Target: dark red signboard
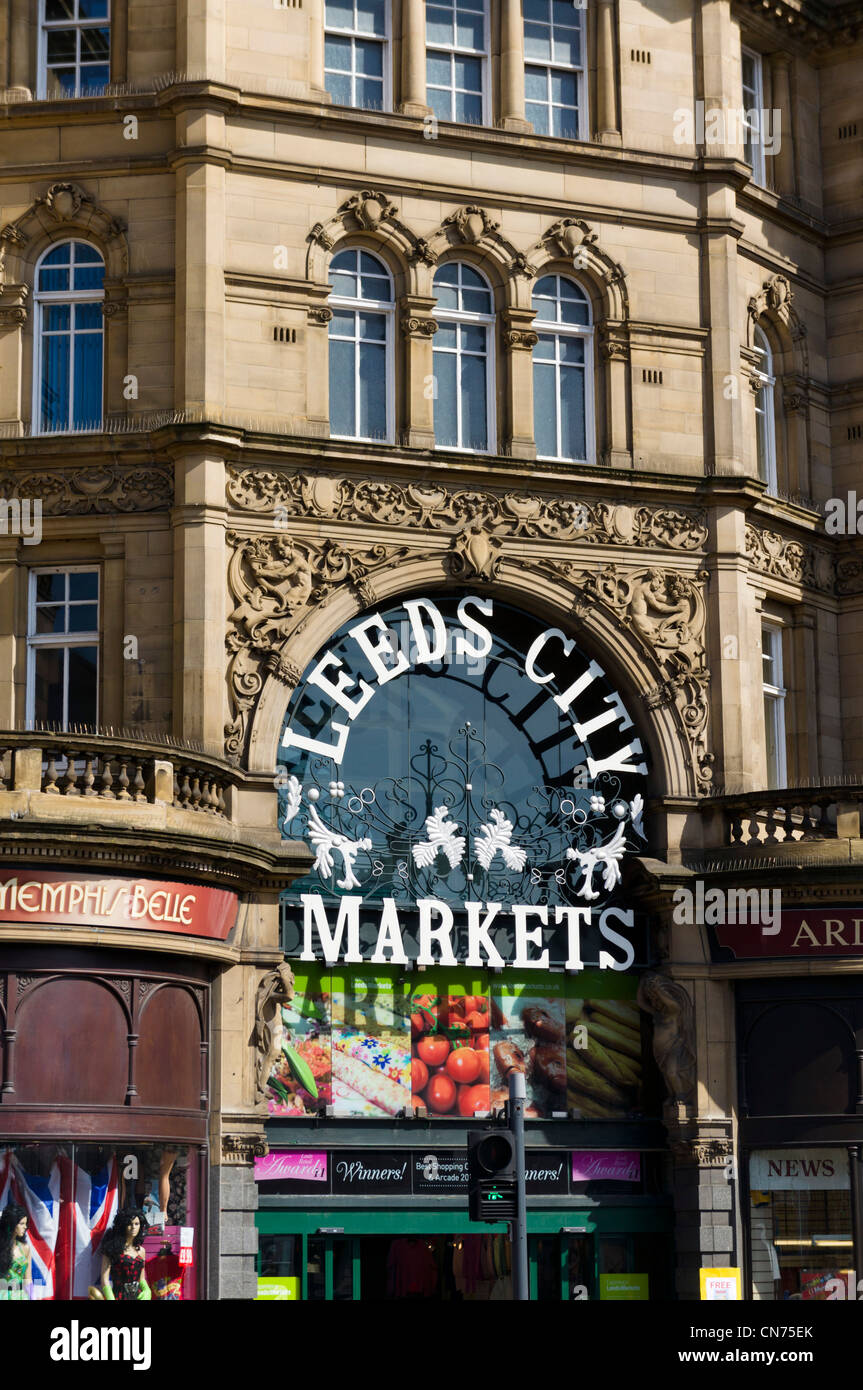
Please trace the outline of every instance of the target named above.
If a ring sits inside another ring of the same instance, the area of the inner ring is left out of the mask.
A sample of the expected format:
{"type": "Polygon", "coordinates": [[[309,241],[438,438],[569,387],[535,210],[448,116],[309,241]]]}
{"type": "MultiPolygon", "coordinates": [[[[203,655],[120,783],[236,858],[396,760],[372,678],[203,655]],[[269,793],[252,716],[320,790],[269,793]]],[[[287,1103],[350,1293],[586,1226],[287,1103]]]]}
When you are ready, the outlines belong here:
{"type": "Polygon", "coordinates": [[[736,959],[756,959],[768,957],[809,958],[827,956],[863,957],[863,908],[814,907],[780,911],[778,933],[766,934],[760,924],[717,925],[713,928],[719,946],[729,949],[736,959]]]}
{"type": "Polygon", "coordinates": [[[150,930],[225,940],[236,920],[238,900],[233,892],[180,882],[125,878],[62,872],[36,872],[24,868],[0,871],[0,922],[31,923],[41,925],[79,925],[150,930]]]}

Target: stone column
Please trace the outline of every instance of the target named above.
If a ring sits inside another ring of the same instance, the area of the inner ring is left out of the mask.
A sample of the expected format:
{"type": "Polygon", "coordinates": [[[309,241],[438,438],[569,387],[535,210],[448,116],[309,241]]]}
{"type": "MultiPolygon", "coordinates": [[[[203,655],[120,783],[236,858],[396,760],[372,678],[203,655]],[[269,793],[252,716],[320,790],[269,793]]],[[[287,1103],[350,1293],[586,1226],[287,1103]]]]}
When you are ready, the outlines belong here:
{"type": "Polygon", "coordinates": [[[226,516],[224,459],[204,450],[178,458],[175,467],[176,503],[171,517],[174,530],[174,737],[195,740],[220,748],[224,745],[224,728],[228,715],[225,675],[226,585],[227,550],[225,540],[226,516]]]}
{"type": "Polygon", "coordinates": [[[596,106],[597,134],[601,144],[620,146],[622,142],[618,115],[615,29],[616,16],[615,0],[599,0],[596,9],[596,50],[597,96],[596,106]]]}
{"type": "MultiPolygon", "coordinates": [[[[809,397],[806,383],[801,377],[782,378],[781,385],[781,402],[785,417],[785,425],[787,456],[787,487],[789,492],[798,491],[809,497],[812,493],[809,460],[809,397]]],[[[780,382],[775,389],[780,390],[780,382]]]]}
{"type": "Polygon", "coordinates": [[[177,0],[177,63],[179,71],[196,77],[202,75],[212,80],[225,81],[226,43],[225,4],[213,4],[211,0],[177,0]]]}
{"type": "Polygon", "coordinates": [[[19,100],[29,100],[36,87],[37,77],[35,70],[35,19],[36,7],[30,4],[30,0],[12,0],[9,24],[9,77],[10,89],[14,90],[19,100]]]}
{"type": "Polygon", "coordinates": [[[329,101],[330,97],[325,88],[324,59],[325,0],[309,0],[308,6],[309,26],[309,88],[313,96],[329,101]]]}
{"type": "Polygon", "coordinates": [[[714,784],[756,789],[765,786],[766,766],[760,715],[762,706],[761,635],[757,607],[749,581],[749,568],[746,558],[745,515],[731,496],[725,503],[717,493],[716,504],[709,513],[708,569],[711,577],[706,589],[707,619],[707,664],[711,674],[712,741],[714,784]]]}
{"type": "Polygon", "coordinates": [[[501,0],[501,29],[500,46],[501,76],[500,80],[501,108],[500,127],[507,130],[528,133],[532,131],[532,124],[525,119],[524,44],[524,29],[521,0],[501,0]]]}
{"type": "Polygon", "coordinates": [[[514,458],[532,460],[536,458],[534,425],[532,352],[539,339],[532,325],[536,312],[532,309],[511,309],[504,312],[502,340],[509,371],[509,390],[506,399],[508,408],[506,412],[504,448],[514,458]]]}
{"type": "Polygon", "coordinates": [[[824,671],[819,667],[817,646],[818,610],[812,603],[806,603],[792,606],[792,628],[789,635],[792,654],[790,677],[784,681],[790,693],[786,703],[789,756],[788,786],[817,784],[821,777],[820,756],[820,731],[824,725],[820,709],[820,699],[824,671]],[[819,670],[822,680],[812,680],[812,674],[819,670]]]}
{"type": "Polygon", "coordinates": [[[224,150],[226,139],[224,116],[214,112],[188,111],[177,118],[178,155],[174,165],[177,191],[176,307],[175,322],[175,405],[180,409],[212,410],[216,419],[225,409],[225,295],[224,288],[225,242],[225,163],[212,156],[206,159],[182,153],[183,147],[206,148],[212,151],[224,150]]]}
{"type": "Polygon", "coordinates": [[[329,433],[329,324],[333,316],[333,310],[326,304],[325,297],[307,307],[308,330],[307,335],[307,370],[306,415],[310,433],[317,436],[327,437],[329,433]]]}
{"type": "Polygon", "coordinates": [[[604,438],[600,438],[597,428],[597,461],[619,469],[632,467],[632,456],[629,444],[629,402],[628,381],[630,370],[630,350],[628,341],[613,329],[606,327],[604,335],[599,344],[600,356],[597,366],[605,375],[604,406],[605,411],[604,438]]]}
{"type": "Polygon", "coordinates": [[[780,52],[771,55],[770,65],[772,76],[772,95],[773,105],[781,114],[781,130],[779,147],[773,158],[773,184],[777,192],[784,197],[795,197],[797,190],[795,164],[793,124],[793,110],[791,92],[791,71],[792,59],[790,53],[780,52]]]}
{"type": "Polygon", "coordinates": [[[424,118],[431,110],[427,103],[426,78],[425,7],[424,0],[402,0],[401,13],[401,100],[399,109],[402,113],[424,118]]]}
{"type": "Polygon", "coordinates": [[[437,300],[422,296],[406,295],[400,300],[401,328],[406,347],[405,420],[408,447],[433,449],[435,442],[434,430],[433,353],[433,338],[438,326],[432,315],[437,300]]]}
{"type": "Polygon", "coordinates": [[[30,287],[24,285],[7,285],[0,289],[0,420],[21,424],[22,414],[23,331],[28,317],[27,301],[30,287]]]}
{"type": "Polygon", "coordinates": [[[0,673],[0,727],[7,729],[23,727],[26,651],[26,644],[14,635],[23,630],[21,621],[26,622],[26,600],[23,595],[27,573],[19,569],[18,558],[20,539],[12,535],[0,535],[0,673]],[[17,697],[15,675],[19,676],[20,703],[17,697]],[[19,669],[16,674],[16,653],[19,661],[19,669]]]}
{"type": "MultiPolygon", "coordinates": [[[[121,533],[105,532],[100,535],[103,558],[102,590],[100,607],[103,616],[101,662],[101,693],[99,723],[104,726],[118,727],[131,722],[126,709],[127,674],[130,664],[124,659],[124,637],[127,633],[126,624],[125,579],[125,536],[121,533]]],[[[129,635],[140,638],[142,634],[132,631],[129,635]]],[[[137,661],[132,668],[137,672],[137,661]]]]}
{"type": "Polygon", "coordinates": [[[114,0],[111,5],[110,36],[110,79],[112,83],[121,83],[127,80],[128,18],[128,0],[114,0]]]}

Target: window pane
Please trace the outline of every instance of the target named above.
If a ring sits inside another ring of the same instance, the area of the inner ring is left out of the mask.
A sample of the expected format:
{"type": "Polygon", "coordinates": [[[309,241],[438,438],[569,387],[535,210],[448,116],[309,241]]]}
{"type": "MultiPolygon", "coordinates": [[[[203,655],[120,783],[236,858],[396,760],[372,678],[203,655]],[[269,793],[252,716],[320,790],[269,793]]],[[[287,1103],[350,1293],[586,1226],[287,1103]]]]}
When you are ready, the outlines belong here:
{"type": "Polygon", "coordinates": [[[537,21],[548,22],[550,17],[548,0],[524,0],[523,9],[525,21],[533,20],[537,21]]]}
{"type": "Polygon", "coordinates": [[[71,309],[69,304],[60,304],[58,305],[45,305],[43,312],[43,330],[50,333],[61,332],[68,332],[70,328],[70,319],[71,309]]]}
{"type": "Polygon", "coordinates": [[[76,29],[58,29],[47,31],[47,59],[49,63],[74,63],[77,57],[76,48],[76,29]]]}
{"type": "MultiPolygon", "coordinates": [[[[330,276],[333,294],[340,297],[353,298],[357,296],[357,277],[344,270],[340,271],[334,270],[335,260],[331,267],[330,276]]],[[[338,310],[335,314],[338,318],[338,310]]]]}
{"type": "Polygon", "coordinates": [[[363,313],[359,315],[361,336],[365,340],[384,341],[386,332],[386,320],[384,315],[363,313]]]}
{"type": "Polygon", "coordinates": [[[109,30],[105,28],[83,28],[81,32],[81,61],[107,62],[109,55],[109,30]]]}
{"type": "Polygon", "coordinates": [[[434,336],[435,351],[445,349],[455,349],[457,344],[457,329],[455,325],[445,323],[441,321],[437,332],[434,336]]]}
{"type": "Polygon", "coordinates": [[[66,573],[46,574],[37,574],[36,581],[36,592],[37,602],[42,602],[50,600],[56,600],[63,601],[66,597],[66,573]]]}
{"type": "Polygon", "coordinates": [[[68,424],[70,355],[68,335],[43,337],[42,350],[41,429],[65,428],[68,424]]]}
{"type": "Polygon", "coordinates": [[[75,15],[75,5],[74,0],[46,0],[46,7],[45,16],[47,21],[55,21],[67,19],[74,19],[75,15]]]}
{"type": "Polygon", "coordinates": [[[325,76],[325,87],[335,105],[352,106],[351,81],[350,76],[327,72],[325,76]]]}
{"type": "Polygon", "coordinates": [[[108,18],[108,0],[79,0],[79,17],[83,19],[108,18]]]}
{"type": "Polygon", "coordinates": [[[764,713],[768,786],[774,788],[779,785],[780,779],[779,746],[777,736],[777,723],[778,703],[775,698],[764,695],[764,713]]]}
{"type": "Polygon", "coordinates": [[[384,36],[386,32],[385,23],[385,7],[384,0],[358,0],[356,28],[360,32],[384,36]]]}
{"type": "Polygon", "coordinates": [[[467,14],[463,12],[459,16],[456,31],[456,42],[459,47],[480,50],[484,50],[484,22],[482,14],[467,14]]]}
{"type": "Polygon", "coordinates": [[[551,75],[551,85],[552,99],[556,104],[575,105],[576,101],[576,77],[572,74],[552,70],[551,75]]]}
{"type": "Polygon", "coordinates": [[[561,369],[561,443],[563,457],[575,459],[584,459],[586,454],[585,402],[584,387],[584,372],[580,369],[561,369]]]}
{"type": "Polygon", "coordinates": [[[462,443],[464,447],[483,450],[487,448],[488,439],[486,384],[486,361],[484,357],[465,356],[461,358],[462,423],[462,443]]]}
{"type": "Polygon", "coordinates": [[[390,280],[378,274],[372,275],[362,274],[360,281],[360,298],[365,299],[371,299],[379,301],[390,301],[390,280]]]}
{"type": "Polygon", "coordinates": [[[427,103],[439,120],[448,121],[452,120],[452,106],[450,93],[430,86],[427,89],[427,103]]]}
{"type": "Polygon", "coordinates": [[[101,331],[102,325],[102,307],[101,302],[87,302],[74,304],[74,324],[76,331],[93,330],[101,331]]]}
{"type": "Polygon", "coordinates": [[[436,444],[446,447],[457,445],[456,369],[457,359],[454,354],[441,353],[434,351],[434,369],[437,394],[434,405],[434,424],[436,444]]]}
{"type": "MultiPolygon", "coordinates": [[[[435,285],[438,301],[438,306],[443,309],[458,309],[458,291],[455,287],[446,285],[439,285],[436,278],[435,285]]],[[[441,324],[441,332],[445,327],[441,324]]]]}
{"type": "Polygon", "coordinates": [[[538,101],[546,101],[548,93],[547,70],[529,67],[525,71],[525,91],[527,99],[538,101]]]}
{"type": "Polygon", "coordinates": [[[481,63],[479,59],[456,56],[454,61],[455,81],[456,88],[472,93],[480,93],[482,89],[481,78],[481,63]]]}
{"type": "Polygon", "coordinates": [[[65,648],[35,650],[34,711],[35,719],[41,722],[63,724],[63,678],[66,653],[65,648]]]}
{"type": "Polygon", "coordinates": [[[461,343],[463,350],[474,353],[486,353],[486,329],[481,327],[461,326],[461,343]]]}
{"type": "Polygon", "coordinates": [[[91,632],[96,630],[98,626],[98,614],[97,605],[80,603],[70,606],[68,610],[68,632],[91,632]]]}
{"type": "Polygon", "coordinates": [[[559,340],[560,346],[560,358],[562,362],[569,364],[582,364],[584,360],[584,340],[580,338],[568,338],[561,335],[559,340]]]}
{"type": "Polygon", "coordinates": [[[326,25],[343,29],[353,29],[354,25],[352,0],[327,0],[326,7],[326,25]]]}
{"type": "Polygon", "coordinates": [[[558,106],[555,110],[555,125],[554,134],[562,138],[579,139],[579,122],[577,109],[572,109],[558,106]]]}
{"type": "Polygon", "coordinates": [[[530,24],[525,24],[525,55],[527,59],[551,60],[551,53],[550,34],[547,27],[530,24]]]}
{"type": "Polygon", "coordinates": [[[97,719],[97,674],[98,648],[94,647],[73,647],[68,650],[69,680],[68,705],[68,723],[73,724],[95,724],[97,719]]]}
{"type": "Polygon", "coordinates": [[[353,338],[356,326],[356,316],[352,311],[335,309],[329,328],[329,336],[340,338],[348,337],[353,338]]]}
{"type": "Polygon", "coordinates": [[[102,334],[75,334],[74,360],[75,378],[73,413],[73,424],[77,427],[90,427],[99,423],[102,416],[102,334]]]}
{"type": "Polygon", "coordinates": [[[455,121],[463,123],[477,125],[482,124],[482,98],[478,95],[472,95],[459,92],[456,96],[455,107],[455,121]]]}
{"type": "Polygon", "coordinates": [[[549,127],[548,106],[541,106],[528,102],[526,105],[526,117],[533,125],[536,134],[547,135],[551,134],[549,127]]]}
{"type": "Polygon", "coordinates": [[[453,41],[454,32],[451,11],[429,6],[426,13],[426,39],[429,44],[450,45],[453,41]]]}
{"type": "Polygon", "coordinates": [[[351,436],[356,435],[354,389],[355,351],[353,344],[339,341],[331,337],[329,345],[329,377],[330,423],[331,434],[351,436]]]}
{"type": "Polygon", "coordinates": [[[583,325],[589,325],[589,305],[583,301],[562,298],[560,306],[561,322],[583,325]]]}
{"type": "Polygon", "coordinates": [[[97,264],[76,265],[73,272],[74,289],[78,291],[88,289],[102,289],[104,281],[104,267],[100,260],[97,264]]]}
{"type": "Polygon", "coordinates": [[[66,617],[66,609],[63,605],[58,607],[48,606],[39,606],[36,610],[35,630],[37,634],[60,633],[65,631],[66,617]]]}
{"type": "MultiPolygon", "coordinates": [[[[98,599],[98,572],[74,572],[69,575],[69,598],[73,600],[92,599],[98,599]]],[[[62,581],[64,576],[51,576],[62,581]]]]}
{"type": "Polygon", "coordinates": [[[462,293],[462,306],[465,312],[472,313],[487,314],[491,312],[491,295],[485,290],[464,289],[462,293]]]}
{"type": "Polygon", "coordinates": [[[50,70],[47,80],[48,94],[53,97],[74,96],[76,92],[76,70],[72,68],[58,68],[50,70]]]}
{"type": "Polygon", "coordinates": [[[544,334],[540,334],[536,345],[533,350],[533,357],[535,361],[544,359],[553,360],[555,353],[555,338],[544,334]]]}
{"type": "Polygon", "coordinates": [[[382,77],[383,71],[383,46],[376,42],[369,42],[357,41],[356,46],[356,71],[366,76],[382,77]]]}
{"type": "Polygon", "coordinates": [[[358,77],[356,81],[356,105],[359,109],[370,110],[383,110],[384,103],[383,98],[383,84],[382,80],[371,78],[358,77]]]}
{"type": "MultiPolygon", "coordinates": [[[[545,456],[556,456],[558,452],[556,437],[555,373],[553,366],[535,362],[533,375],[534,391],[535,436],[538,454],[545,456]]],[[[552,341],[540,339],[548,344],[552,341]]]]}
{"type": "Polygon", "coordinates": [[[351,40],[346,38],[328,36],[325,43],[325,68],[347,73],[351,72],[351,40]]]}
{"type": "Polygon", "coordinates": [[[360,435],[369,438],[385,439],[387,434],[386,405],[386,366],[385,347],[381,345],[363,344],[360,351],[360,435]]]}
{"type": "Polygon", "coordinates": [[[38,288],[40,292],[64,292],[70,289],[70,269],[64,266],[48,267],[43,263],[39,271],[38,288]]]}
{"type": "Polygon", "coordinates": [[[581,65],[580,39],[578,31],[562,28],[555,26],[553,33],[554,58],[556,62],[576,67],[581,65]]]}

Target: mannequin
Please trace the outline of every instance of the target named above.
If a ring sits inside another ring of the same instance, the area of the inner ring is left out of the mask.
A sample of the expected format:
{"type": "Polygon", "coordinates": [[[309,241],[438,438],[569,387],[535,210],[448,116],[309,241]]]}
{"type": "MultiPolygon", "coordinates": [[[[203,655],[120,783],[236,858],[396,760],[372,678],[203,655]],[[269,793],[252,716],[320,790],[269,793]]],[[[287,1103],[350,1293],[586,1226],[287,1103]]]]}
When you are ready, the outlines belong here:
{"type": "Polygon", "coordinates": [[[148,1227],[142,1213],[134,1207],[123,1207],[118,1211],[113,1224],[104,1239],[102,1247],[101,1280],[102,1296],[109,1301],[149,1300],[152,1294],[144,1276],[145,1252],[142,1241],[147,1232],[148,1227]]]}
{"type": "Polygon", "coordinates": [[[32,1252],[27,1235],[28,1215],[23,1207],[10,1203],[0,1214],[0,1301],[20,1301],[32,1299],[32,1252]]]}

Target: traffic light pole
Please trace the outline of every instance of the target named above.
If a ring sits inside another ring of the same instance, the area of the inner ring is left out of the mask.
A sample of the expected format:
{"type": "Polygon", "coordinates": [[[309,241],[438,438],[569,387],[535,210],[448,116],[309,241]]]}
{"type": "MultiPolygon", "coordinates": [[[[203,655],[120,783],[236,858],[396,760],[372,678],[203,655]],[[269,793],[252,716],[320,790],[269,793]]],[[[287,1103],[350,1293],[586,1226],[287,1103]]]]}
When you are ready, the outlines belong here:
{"type": "Polygon", "coordinates": [[[516,1218],[510,1223],[513,1270],[513,1291],[514,1301],[525,1301],[529,1300],[526,1210],[524,1120],[525,1090],[525,1077],[523,1072],[512,1070],[509,1079],[509,1128],[514,1141],[516,1174],[516,1218]]]}

